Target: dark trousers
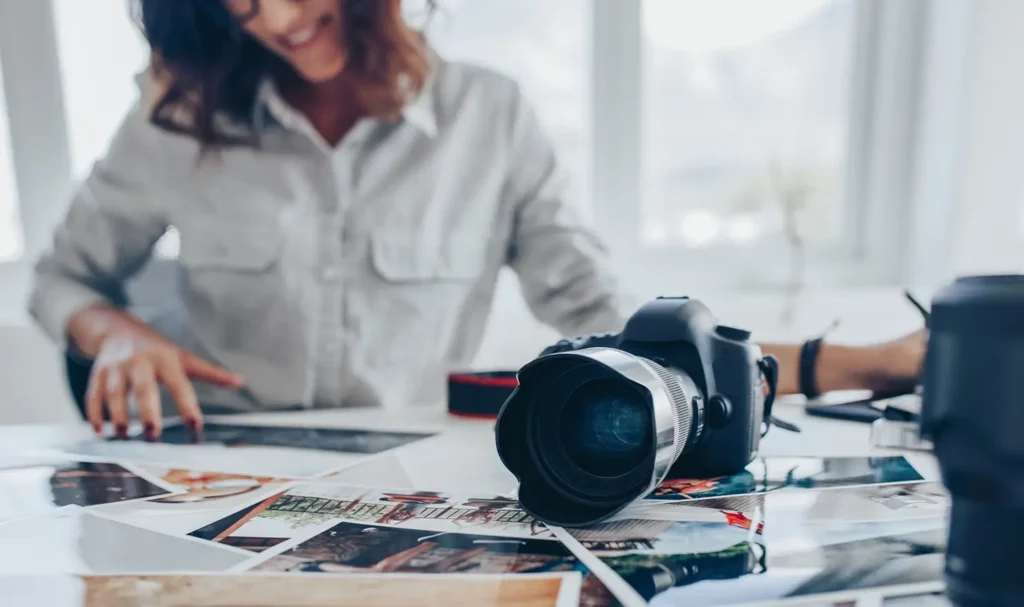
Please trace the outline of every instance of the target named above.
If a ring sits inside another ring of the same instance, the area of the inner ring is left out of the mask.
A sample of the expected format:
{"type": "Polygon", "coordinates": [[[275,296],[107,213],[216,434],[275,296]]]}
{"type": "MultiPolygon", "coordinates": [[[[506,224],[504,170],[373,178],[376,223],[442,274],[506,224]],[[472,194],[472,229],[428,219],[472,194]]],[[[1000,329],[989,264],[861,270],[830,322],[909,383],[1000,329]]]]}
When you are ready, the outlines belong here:
{"type": "Polygon", "coordinates": [[[65,367],[68,386],[74,401],[83,419],[85,419],[85,397],[92,368],[92,362],[81,357],[66,353],[65,356],[65,367]]]}

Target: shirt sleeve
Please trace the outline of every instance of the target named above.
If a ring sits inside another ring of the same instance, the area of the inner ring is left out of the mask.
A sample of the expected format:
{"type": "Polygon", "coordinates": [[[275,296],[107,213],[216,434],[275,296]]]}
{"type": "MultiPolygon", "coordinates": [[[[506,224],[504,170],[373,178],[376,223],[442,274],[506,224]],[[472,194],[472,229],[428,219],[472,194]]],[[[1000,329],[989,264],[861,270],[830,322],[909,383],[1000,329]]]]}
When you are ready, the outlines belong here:
{"type": "Polygon", "coordinates": [[[552,144],[532,109],[521,94],[517,94],[513,107],[510,166],[506,190],[514,209],[513,227],[507,263],[517,273],[526,302],[534,315],[541,321],[567,336],[598,332],[621,330],[626,318],[626,300],[612,271],[607,249],[578,208],[569,201],[569,179],[559,162],[552,144]]]}
{"type": "Polygon", "coordinates": [[[64,343],[69,318],[84,307],[101,302],[121,306],[125,305],[124,282],[147,262],[155,244],[167,229],[168,223],[153,197],[164,181],[166,167],[162,161],[161,142],[165,135],[149,122],[147,102],[141,100],[129,112],[118,129],[105,156],[96,163],[90,173],[78,187],[64,216],[54,232],[52,243],[36,262],[28,310],[44,332],[59,343],[64,343]]]}

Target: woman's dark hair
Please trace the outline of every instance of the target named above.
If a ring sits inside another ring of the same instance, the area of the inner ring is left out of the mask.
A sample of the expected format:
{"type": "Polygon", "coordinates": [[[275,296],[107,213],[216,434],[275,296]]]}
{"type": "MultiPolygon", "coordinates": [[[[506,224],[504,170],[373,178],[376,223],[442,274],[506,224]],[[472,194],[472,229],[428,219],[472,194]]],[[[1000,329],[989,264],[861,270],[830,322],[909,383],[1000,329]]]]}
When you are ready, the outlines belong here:
{"type": "MultiPolygon", "coordinates": [[[[151,46],[153,73],[166,87],[153,107],[151,121],[158,126],[193,136],[205,146],[238,142],[240,137],[227,135],[219,127],[222,117],[253,131],[253,110],[261,81],[270,74],[288,72],[285,62],[244,31],[238,19],[229,12],[220,0],[131,0],[134,18],[151,46]]],[[[337,0],[343,4],[347,68],[360,82],[360,99],[375,117],[393,118],[425,83],[429,69],[428,49],[421,35],[406,25],[401,10],[402,0],[337,0]]],[[[434,8],[435,0],[427,0],[428,11],[434,8]]]]}

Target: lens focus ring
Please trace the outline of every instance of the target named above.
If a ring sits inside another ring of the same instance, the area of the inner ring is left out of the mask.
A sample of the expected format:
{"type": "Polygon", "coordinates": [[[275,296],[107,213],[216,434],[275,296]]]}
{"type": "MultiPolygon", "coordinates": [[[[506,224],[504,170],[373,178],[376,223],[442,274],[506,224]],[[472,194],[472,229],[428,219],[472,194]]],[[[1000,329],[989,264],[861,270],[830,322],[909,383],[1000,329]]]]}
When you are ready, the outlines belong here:
{"type": "Polygon", "coordinates": [[[693,421],[690,404],[684,391],[675,375],[662,366],[652,361],[640,358],[641,363],[659,376],[669,393],[673,406],[671,407],[676,436],[674,443],[674,452],[672,462],[676,461],[686,447],[693,421]]]}

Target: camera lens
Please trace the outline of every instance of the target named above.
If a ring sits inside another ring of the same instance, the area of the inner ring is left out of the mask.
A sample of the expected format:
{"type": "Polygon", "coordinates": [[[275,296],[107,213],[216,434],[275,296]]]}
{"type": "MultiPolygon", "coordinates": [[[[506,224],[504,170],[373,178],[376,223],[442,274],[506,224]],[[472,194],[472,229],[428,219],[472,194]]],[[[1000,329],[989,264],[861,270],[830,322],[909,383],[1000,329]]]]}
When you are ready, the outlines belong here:
{"type": "Polygon", "coordinates": [[[650,408],[635,389],[611,379],[602,379],[584,384],[571,394],[562,410],[559,422],[561,440],[569,459],[584,471],[595,476],[618,477],[639,465],[650,450],[653,425],[650,408]]]}
{"type": "Polygon", "coordinates": [[[496,427],[496,443],[503,462],[520,480],[519,500],[524,509],[543,522],[561,526],[582,526],[606,519],[660,484],[681,454],[700,439],[703,416],[703,399],[694,381],[682,371],[671,370],[648,359],[613,348],[591,348],[543,356],[521,369],[518,388],[503,408],[496,427]]]}
{"type": "Polygon", "coordinates": [[[921,435],[932,441],[945,485],[952,497],[946,558],[947,593],[953,605],[966,606],[1020,605],[1024,587],[1017,555],[1024,540],[1024,443],[1019,436],[1024,425],[1020,400],[1024,387],[1024,276],[966,276],[940,290],[933,299],[929,324],[929,340],[924,366],[921,435]]]}

